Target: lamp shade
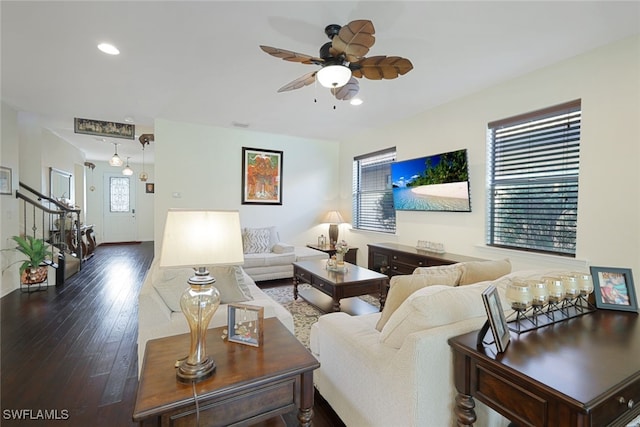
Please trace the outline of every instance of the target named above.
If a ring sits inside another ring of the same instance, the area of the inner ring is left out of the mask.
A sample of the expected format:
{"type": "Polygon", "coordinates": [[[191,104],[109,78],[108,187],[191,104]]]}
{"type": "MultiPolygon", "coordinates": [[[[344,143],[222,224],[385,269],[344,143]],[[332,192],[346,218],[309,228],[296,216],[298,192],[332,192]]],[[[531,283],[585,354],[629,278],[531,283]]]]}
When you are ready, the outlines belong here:
{"type": "Polygon", "coordinates": [[[167,214],[159,263],[159,267],[195,267],[221,265],[242,265],[244,260],[240,222],[238,211],[219,211],[170,209],[167,214]]]}
{"type": "Polygon", "coordinates": [[[343,65],[329,65],[320,69],[316,74],[317,79],[321,85],[327,88],[335,88],[344,86],[350,79],[352,74],[350,69],[343,65]]]}
{"type": "Polygon", "coordinates": [[[335,224],[339,224],[344,223],[344,221],[341,215],[338,211],[329,211],[325,217],[324,222],[326,223],[335,224]]]}

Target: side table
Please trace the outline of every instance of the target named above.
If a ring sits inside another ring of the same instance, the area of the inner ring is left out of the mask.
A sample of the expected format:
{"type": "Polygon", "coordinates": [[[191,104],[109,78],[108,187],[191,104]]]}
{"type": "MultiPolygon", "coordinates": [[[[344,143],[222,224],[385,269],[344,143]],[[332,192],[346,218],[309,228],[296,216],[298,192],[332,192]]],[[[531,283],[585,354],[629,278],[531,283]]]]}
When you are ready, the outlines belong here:
{"type": "Polygon", "coordinates": [[[214,358],[217,368],[213,376],[194,385],[198,405],[194,400],[192,384],[183,384],[176,379],[174,363],[188,352],[190,341],[189,333],[147,341],[132,420],[140,422],[140,426],[195,426],[197,418],[202,426],[248,425],[262,422],[292,411],[297,407],[299,424],[303,426],[311,426],[314,398],[313,371],[321,365],[277,318],[266,318],[264,322],[264,343],[259,348],[221,340],[224,327],[209,329],[207,336],[207,353],[214,358]]]}
{"type": "MultiPolygon", "coordinates": [[[[327,253],[331,257],[336,253],[335,246],[328,245],[320,246],[316,244],[307,244],[307,247],[320,251],[327,253]]],[[[344,261],[352,264],[357,265],[357,253],[358,247],[349,247],[349,251],[344,255],[344,261]]]]}
{"type": "Polygon", "coordinates": [[[471,426],[476,420],[474,399],[481,401],[518,425],[598,427],[608,425],[623,426],[640,414],[640,322],[636,313],[607,310],[598,310],[587,314],[533,331],[511,336],[511,340],[504,353],[496,353],[495,345],[487,345],[482,348],[477,347],[477,331],[448,339],[453,352],[454,379],[457,392],[455,412],[458,426],[471,426]]]}

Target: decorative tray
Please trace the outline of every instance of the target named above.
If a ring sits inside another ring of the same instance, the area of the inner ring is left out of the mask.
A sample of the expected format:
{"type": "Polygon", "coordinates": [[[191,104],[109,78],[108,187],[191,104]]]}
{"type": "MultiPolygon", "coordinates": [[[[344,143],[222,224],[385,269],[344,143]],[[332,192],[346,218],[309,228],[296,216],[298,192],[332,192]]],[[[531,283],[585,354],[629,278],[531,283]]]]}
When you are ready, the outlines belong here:
{"type": "Polygon", "coordinates": [[[326,268],[327,270],[335,272],[345,272],[347,271],[347,267],[346,265],[338,267],[339,266],[331,266],[327,265],[326,268]]]}

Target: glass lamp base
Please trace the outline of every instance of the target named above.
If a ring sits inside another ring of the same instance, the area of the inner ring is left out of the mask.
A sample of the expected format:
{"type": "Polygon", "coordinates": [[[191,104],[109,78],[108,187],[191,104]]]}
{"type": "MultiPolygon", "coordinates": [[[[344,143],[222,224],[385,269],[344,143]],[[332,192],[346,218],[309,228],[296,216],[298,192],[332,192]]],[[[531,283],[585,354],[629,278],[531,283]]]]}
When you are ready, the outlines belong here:
{"type": "Polygon", "coordinates": [[[176,375],[178,380],[185,383],[198,382],[210,377],[215,372],[216,366],[215,362],[212,358],[208,357],[201,363],[197,365],[188,364],[187,360],[181,361],[177,368],[176,375]]]}

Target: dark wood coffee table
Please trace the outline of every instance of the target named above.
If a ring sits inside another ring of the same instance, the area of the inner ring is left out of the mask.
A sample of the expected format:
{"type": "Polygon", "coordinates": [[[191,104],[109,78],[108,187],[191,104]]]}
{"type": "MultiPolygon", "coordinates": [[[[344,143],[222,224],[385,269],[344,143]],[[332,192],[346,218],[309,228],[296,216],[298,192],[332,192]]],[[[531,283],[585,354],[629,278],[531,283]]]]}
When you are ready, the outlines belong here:
{"type": "Polygon", "coordinates": [[[346,271],[342,272],[329,271],[326,267],[326,260],[310,260],[310,261],[293,262],[294,270],[293,284],[294,288],[294,298],[296,299],[300,296],[313,305],[325,312],[344,311],[350,314],[357,315],[374,312],[379,309],[355,297],[370,294],[379,294],[380,312],[386,300],[388,277],[384,275],[353,264],[345,263],[347,267],[346,271]],[[306,283],[311,285],[311,289],[298,290],[299,283],[306,283]]]}
{"type": "MultiPolygon", "coordinates": [[[[314,401],[313,371],[321,365],[277,318],[264,319],[264,343],[260,348],[221,340],[224,327],[210,329],[207,335],[207,353],[214,358],[217,368],[212,377],[194,385],[198,399],[200,426],[249,425],[259,423],[290,412],[298,407],[298,419],[301,426],[310,426],[314,401]]],[[[197,417],[192,385],[177,381],[174,366],[176,360],[187,355],[190,343],[189,333],[147,341],[146,348],[133,416],[133,421],[139,421],[141,426],[195,426],[197,417]]]]}

